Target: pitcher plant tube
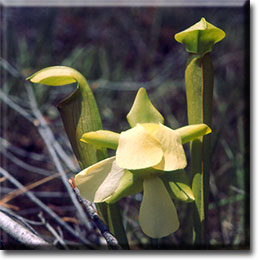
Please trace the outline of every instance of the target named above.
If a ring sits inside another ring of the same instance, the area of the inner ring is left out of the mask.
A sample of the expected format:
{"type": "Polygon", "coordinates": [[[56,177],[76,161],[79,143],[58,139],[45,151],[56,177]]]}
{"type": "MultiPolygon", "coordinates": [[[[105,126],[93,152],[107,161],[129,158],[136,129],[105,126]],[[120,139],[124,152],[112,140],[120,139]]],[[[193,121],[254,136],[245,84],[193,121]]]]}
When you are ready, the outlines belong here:
{"type": "MultiPolygon", "coordinates": [[[[186,66],[185,75],[185,79],[187,103],[188,121],[190,125],[205,123],[212,129],[212,102],[213,94],[214,74],[212,62],[209,52],[210,53],[214,45],[225,37],[225,32],[208,22],[203,17],[201,20],[187,29],[179,33],[175,34],[175,39],[184,45],[186,50],[189,54],[186,66]]],[[[193,221],[193,243],[201,245],[208,243],[207,235],[208,209],[209,184],[210,162],[210,136],[202,137],[202,136],[195,139],[190,142],[192,182],[192,188],[195,198],[193,221]]]]}
{"type": "MultiPolygon", "coordinates": [[[[69,139],[71,145],[81,169],[83,169],[103,159],[107,158],[107,152],[105,148],[100,147],[96,147],[92,145],[82,143],[80,140],[83,133],[102,129],[102,124],[96,101],[85,77],[78,71],[72,68],[64,66],[51,66],[43,69],[26,78],[33,83],[55,86],[61,86],[76,83],[76,89],[69,95],[62,100],[57,106],[61,116],[65,130],[69,139]]],[[[108,226],[111,233],[116,236],[122,248],[129,249],[127,238],[124,229],[120,211],[118,205],[109,205],[106,203],[100,203],[96,205],[99,215],[108,226]]]]}

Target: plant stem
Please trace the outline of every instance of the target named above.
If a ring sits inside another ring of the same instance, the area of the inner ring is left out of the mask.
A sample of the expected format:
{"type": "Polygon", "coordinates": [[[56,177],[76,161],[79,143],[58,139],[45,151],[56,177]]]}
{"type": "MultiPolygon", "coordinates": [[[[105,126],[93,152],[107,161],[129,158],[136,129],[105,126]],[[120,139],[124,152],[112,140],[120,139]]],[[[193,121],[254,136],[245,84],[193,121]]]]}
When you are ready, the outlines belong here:
{"type": "Polygon", "coordinates": [[[122,218],[120,210],[119,205],[115,204],[108,204],[107,207],[107,212],[108,224],[110,232],[116,237],[118,241],[120,246],[124,249],[130,250],[128,249],[130,249],[127,238],[125,230],[123,225],[122,218]]]}
{"type": "MultiPolygon", "coordinates": [[[[212,115],[213,78],[213,67],[209,53],[202,56],[195,54],[190,54],[187,64],[185,74],[186,94],[187,98],[188,116],[189,124],[195,124],[204,123],[211,127],[212,115]]],[[[207,243],[207,220],[209,185],[210,152],[210,136],[204,136],[196,139],[190,143],[191,161],[192,183],[192,188],[195,198],[193,218],[193,240],[195,244],[202,245],[207,243]]]]}
{"type": "MultiPolygon", "coordinates": [[[[211,59],[209,54],[215,44],[225,38],[225,32],[207,21],[203,16],[201,20],[182,32],[175,34],[175,39],[184,45],[186,50],[189,54],[188,60],[185,73],[185,78],[188,114],[188,118],[189,124],[199,124],[204,123],[211,128],[212,114],[213,80],[214,74],[211,59]]],[[[196,202],[193,205],[194,216],[193,227],[193,233],[194,237],[193,242],[197,245],[208,245],[207,232],[208,210],[209,178],[210,166],[210,136],[206,136],[204,137],[195,139],[190,143],[192,182],[192,188],[196,202]]]]}

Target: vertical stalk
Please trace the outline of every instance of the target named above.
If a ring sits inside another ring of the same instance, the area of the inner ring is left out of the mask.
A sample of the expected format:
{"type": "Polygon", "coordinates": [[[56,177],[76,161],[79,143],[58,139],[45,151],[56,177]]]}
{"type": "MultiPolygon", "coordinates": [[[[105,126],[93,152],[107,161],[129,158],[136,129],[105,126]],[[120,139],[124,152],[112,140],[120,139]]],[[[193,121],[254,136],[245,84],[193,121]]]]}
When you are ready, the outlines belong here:
{"type": "MultiPolygon", "coordinates": [[[[213,84],[213,67],[209,53],[202,56],[194,54],[190,54],[187,64],[185,74],[186,94],[187,98],[188,118],[189,124],[195,124],[204,123],[211,127],[212,117],[212,106],[213,84]]],[[[195,197],[193,218],[194,224],[193,223],[194,244],[205,244],[207,241],[207,218],[208,204],[209,182],[210,152],[210,136],[205,136],[196,139],[190,143],[191,159],[192,185],[192,189],[195,197]]]]}
{"type": "MultiPolygon", "coordinates": [[[[207,124],[211,129],[212,117],[212,109],[213,81],[214,75],[212,63],[209,53],[211,52],[214,44],[222,40],[225,36],[225,32],[205,20],[206,19],[202,17],[200,21],[187,29],[175,35],[175,39],[184,45],[189,55],[185,72],[185,79],[187,102],[188,118],[189,124],[207,124]]],[[[209,179],[210,165],[210,136],[205,136],[193,140],[190,144],[192,183],[192,189],[195,199],[193,206],[193,242],[197,245],[204,245],[208,244],[208,234],[207,230],[208,216],[209,179]]]]}
{"type": "Polygon", "coordinates": [[[126,233],[127,232],[121,232],[124,231],[124,227],[123,225],[122,218],[120,210],[119,205],[115,204],[108,204],[107,210],[108,218],[108,223],[110,231],[116,237],[119,242],[120,246],[124,249],[128,250],[130,249],[127,238],[126,233]],[[110,217],[113,216],[113,218],[110,217]]]}

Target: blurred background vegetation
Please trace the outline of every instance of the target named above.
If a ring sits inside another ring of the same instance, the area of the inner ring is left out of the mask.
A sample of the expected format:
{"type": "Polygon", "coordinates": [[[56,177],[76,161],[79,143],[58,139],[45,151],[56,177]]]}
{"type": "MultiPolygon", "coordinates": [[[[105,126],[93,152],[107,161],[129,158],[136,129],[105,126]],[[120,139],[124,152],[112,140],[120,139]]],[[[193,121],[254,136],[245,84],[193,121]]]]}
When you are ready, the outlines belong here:
{"type": "MultiPolygon", "coordinates": [[[[41,7],[2,7],[1,16],[2,49],[1,63],[1,167],[25,186],[35,184],[29,190],[58,215],[70,226],[94,243],[100,244],[103,240],[93,226],[83,232],[75,208],[68,195],[63,182],[57,177],[39,184],[42,179],[56,174],[57,170],[43,138],[39,133],[39,122],[34,118],[32,100],[36,104],[55,140],[58,144],[57,152],[69,179],[78,171],[78,167],[62,125],[61,119],[55,106],[60,100],[71,92],[75,86],[58,87],[38,86],[32,87],[24,78],[47,66],[60,65],[71,66],[79,71],[87,78],[96,98],[103,123],[103,128],[119,132],[129,128],[125,117],[130,109],[138,88],[145,87],[153,103],[166,119],[166,125],[176,128],[187,124],[185,87],[184,80],[185,63],[188,55],[183,46],[174,40],[174,34],[187,28],[204,17],[210,22],[226,32],[226,38],[215,46],[211,54],[215,71],[214,101],[209,216],[209,243],[215,248],[248,248],[249,244],[249,109],[249,7],[244,7],[200,7],[60,7],[47,8],[41,7]]],[[[19,196],[9,197],[17,189],[8,178],[1,176],[1,193],[0,206],[21,217],[33,226],[36,231],[52,243],[56,239],[46,224],[40,224],[39,213],[41,209],[22,192],[19,196]]],[[[120,203],[130,244],[133,249],[148,249],[153,242],[140,231],[137,220],[141,194],[133,197],[122,199],[120,203]]],[[[176,233],[158,241],[161,246],[167,245],[171,248],[185,248],[185,233],[188,226],[186,205],[176,202],[181,224],[181,228],[176,233]]],[[[60,235],[64,240],[74,244],[79,242],[67,232],[48,213],[42,213],[45,219],[60,235]]],[[[4,232],[1,238],[2,248],[8,248],[17,246],[16,242],[4,232]]]]}

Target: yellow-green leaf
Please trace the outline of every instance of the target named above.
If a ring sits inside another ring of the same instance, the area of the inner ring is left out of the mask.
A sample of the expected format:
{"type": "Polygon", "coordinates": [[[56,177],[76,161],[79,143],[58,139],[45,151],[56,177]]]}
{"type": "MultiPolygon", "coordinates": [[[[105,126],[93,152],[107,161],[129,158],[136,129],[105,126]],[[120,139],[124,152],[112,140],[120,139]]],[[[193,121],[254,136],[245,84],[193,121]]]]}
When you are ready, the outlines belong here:
{"type": "Polygon", "coordinates": [[[179,33],[175,34],[175,40],[181,43],[185,46],[187,52],[203,55],[207,53],[212,51],[212,47],[218,42],[222,40],[225,36],[225,32],[205,20],[205,18],[201,18],[201,20],[192,26],[185,30],[179,33]]]}
{"type": "Polygon", "coordinates": [[[176,231],[179,227],[179,221],[176,209],[162,181],[158,176],[154,178],[144,179],[143,187],[144,189],[143,199],[141,205],[139,213],[139,222],[140,226],[144,233],[150,237],[155,238],[159,238],[167,236],[176,231]]]}
{"type": "Polygon", "coordinates": [[[177,129],[175,131],[181,136],[182,144],[184,144],[193,140],[201,136],[207,135],[208,134],[212,132],[210,128],[205,124],[196,124],[192,125],[188,125],[177,129]]]}
{"type": "Polygon", "coordinates": [[[111,131],[105,130],[97,130],[99,131],[89,132],[82,135],[81,141],[86,143],[93,144],[99,146],[113,149],[117,149],[119,140],[119,134],[111,131]]]}
{"type": "Polygon", "coordinates": [[[188,176],[184,170],[176,170],[178,171],[164,173],[164,174],[160,176],[160,177],[163,181],[169,193],[172,197],[186,202],[190,202],[194,201],[194,196],[191,188],[190,188],[188,176]]]}
{"type": "Polygon", "coordinates": [[[65,130],[72,146],[72,148],[77,158],[81,168],[83,169],[103,159],[107,156],[106,149],[94,146],[91,144],[86,144],[80,141],[83,134],[87,132],[94,131],[102,129],[102,125],[99,113],[94,96],[85,78],[77,71],[71,68],[63,66],[55,66],[46,68],[37,72],[28,78],[33,82],[55,86],[77,82],[78,84],[75,91],[58,104],[58,108],[62,118],[65,130]]]}
{"type": "Polygon", "coordinates": [[[127,116],[127,119],[131,127],[133,127],[137,125],[137,123],[164,123],[164,119],[163,117],[158,110],[154,107],[149,98],[145,89],[146,88],[140,88],[137,94],[132,107],[130,111],[127,116]]]}
{"type": "Polygon", "coordinates": [[[128,130],[121,133],[119,139],[119,144],[116,153],[116,159],[117,163],[120,167],[125,169],[134,170],[146,168],[154,166],[160,162],[163,156],[163,153],[160,142],[155,138],[139,124],[133,128],[128,130]]]}
{"type": "Polygon", "coordinates": [[[66,67],[62,66],[52,66],[54,67],[49,67],[41,70],[35,73],[29,77],[27,79],[34,83],[38,83],[53,86],[60,86],[74,83],[78,81],[77,79],[79,76],[77,71],[71,68],[66,67]]]}

